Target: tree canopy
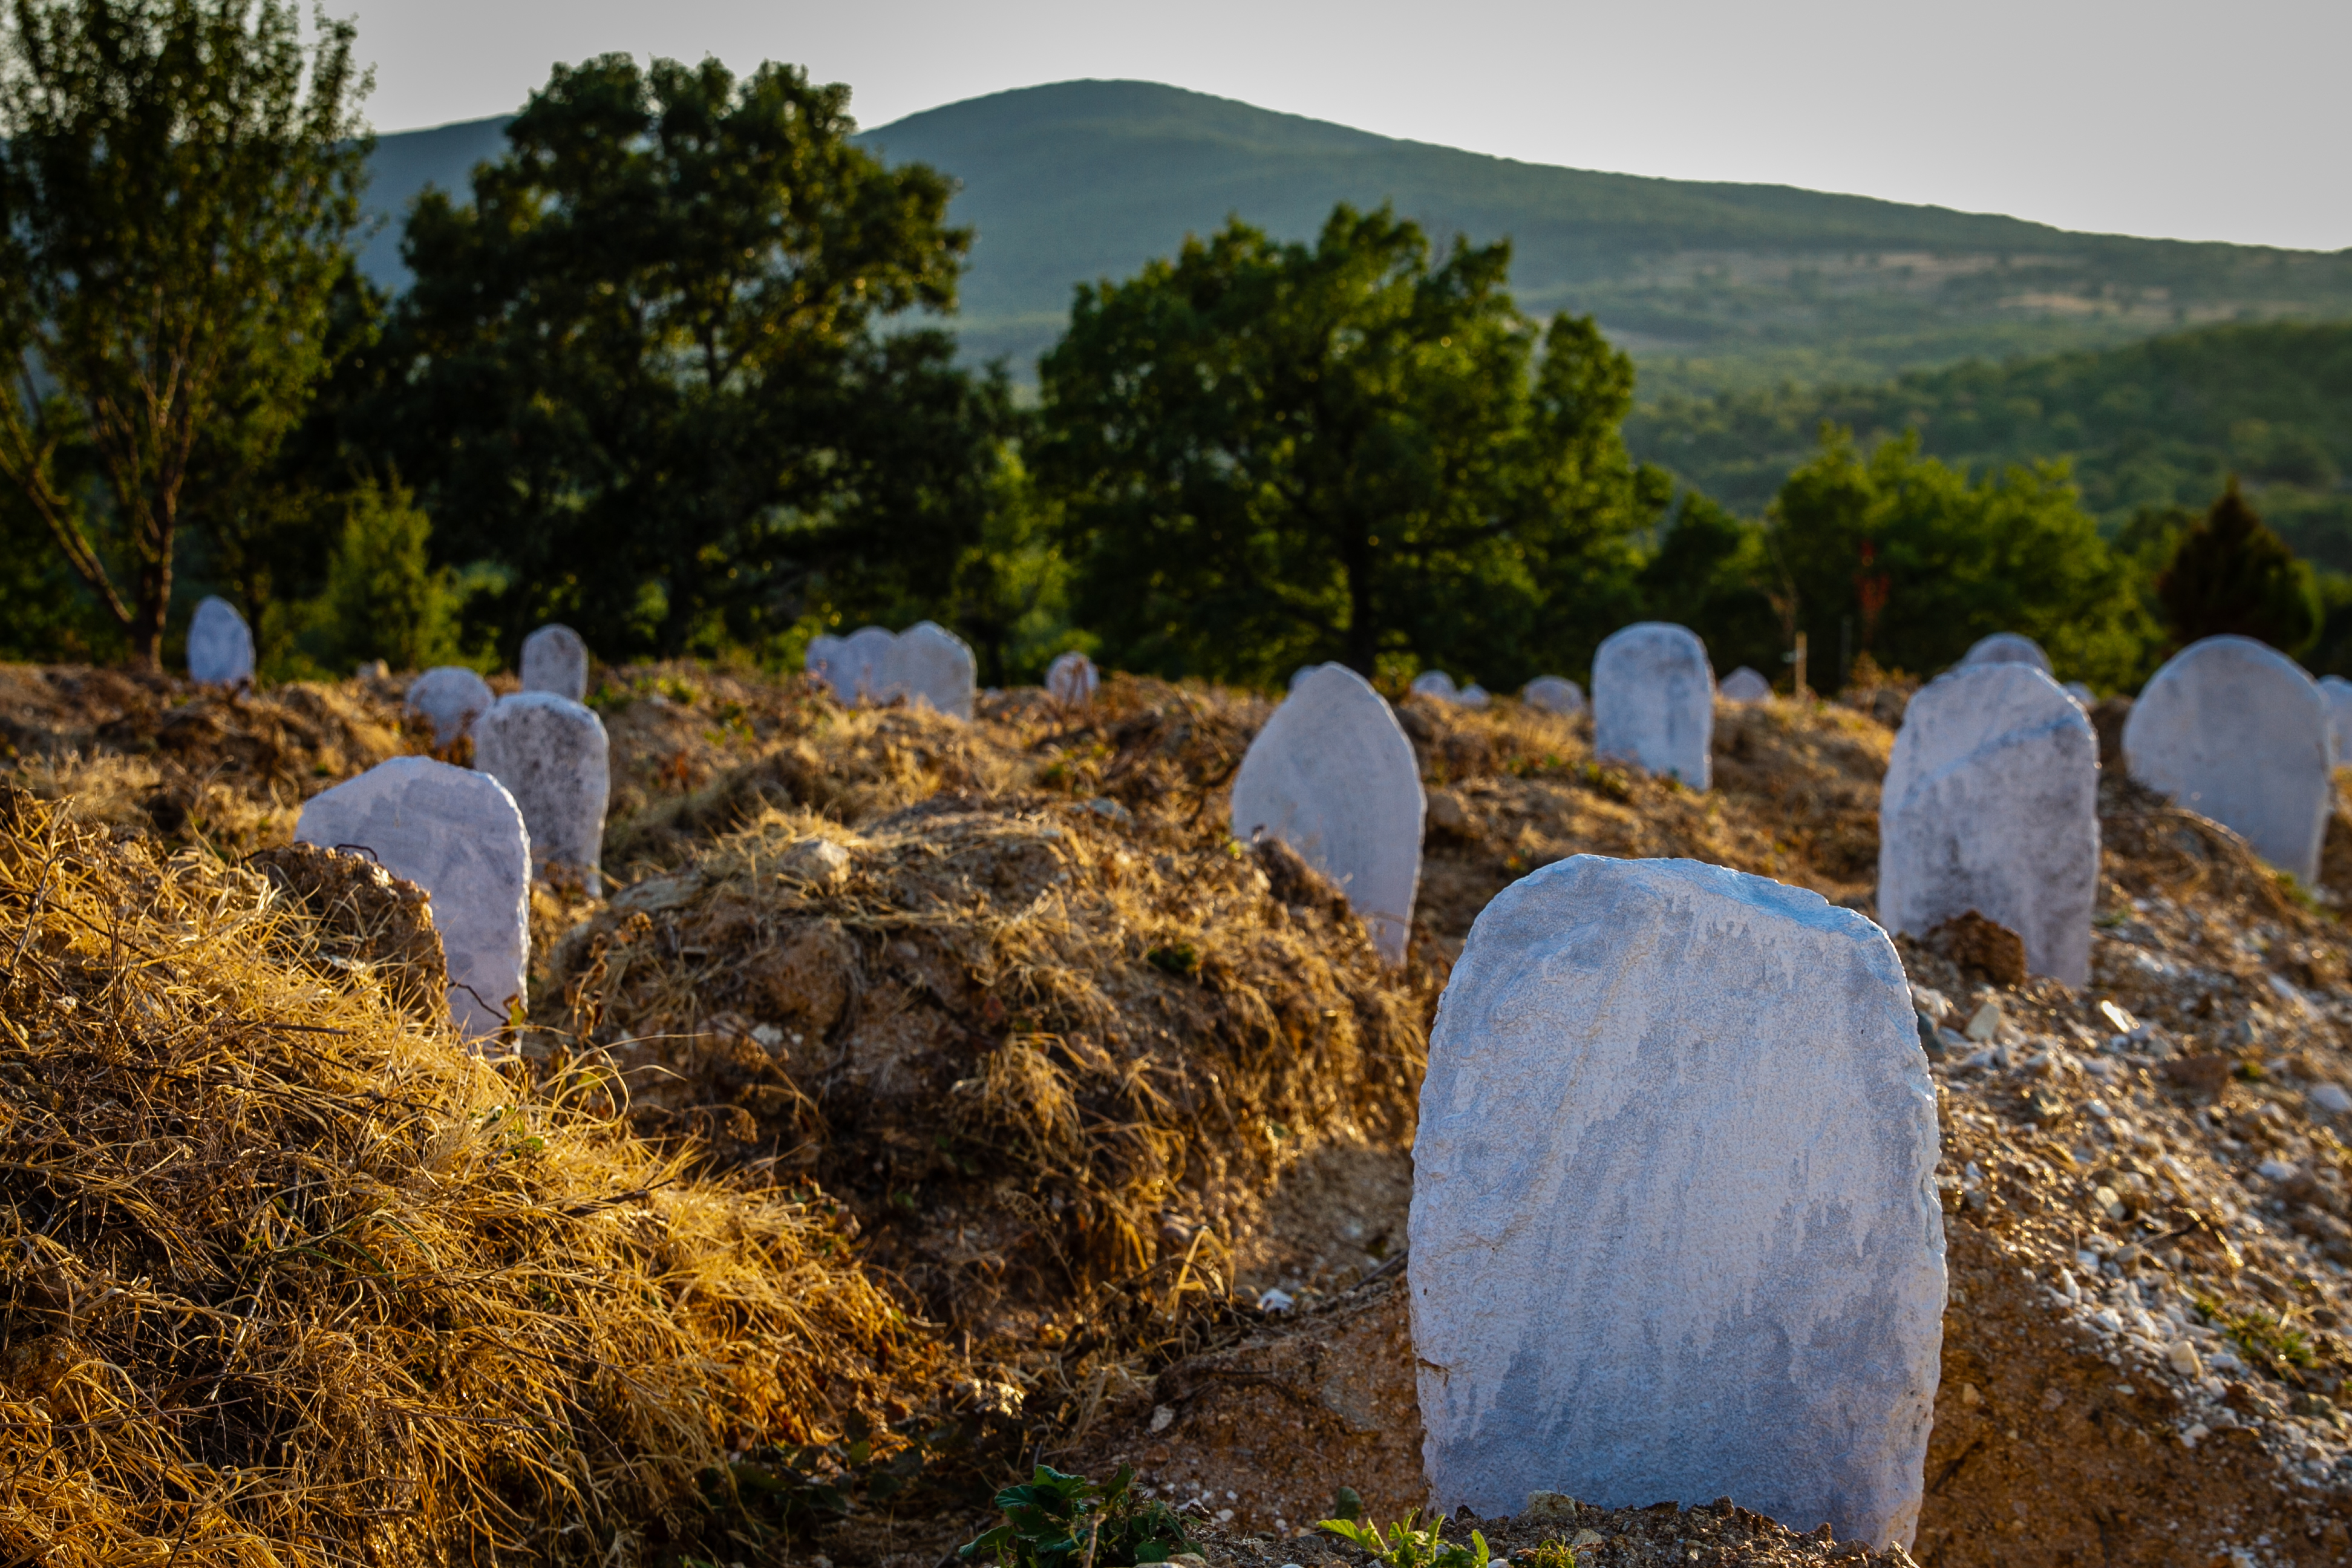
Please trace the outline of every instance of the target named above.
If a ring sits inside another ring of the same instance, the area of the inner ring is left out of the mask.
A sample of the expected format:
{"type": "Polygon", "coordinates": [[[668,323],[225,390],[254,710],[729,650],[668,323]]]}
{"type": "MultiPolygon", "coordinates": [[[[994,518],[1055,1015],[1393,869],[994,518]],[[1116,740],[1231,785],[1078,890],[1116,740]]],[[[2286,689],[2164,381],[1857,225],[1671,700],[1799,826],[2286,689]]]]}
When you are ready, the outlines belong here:
{"type": "Polygon", "coordinates": [[[1339,659],[1368,674],[1383,655],[1406,656],[1504,680],[1582,661],[1636,600],[1634,537],[1661,515],[1671,492],[1663,474],[1634,466],[1617,434],[1632,398],[1633,368],[1588,320],[1559,316],[1543,330],[1517,311],[1507,289],[1509,247],[1456,244],[1440,259],[1416,224],[1339,205],[1313,244],[1284,244],[1238,220],[1126,280],[1079,289],[1067,334],[1042,361],[1036,471],[1064,510],[1073,559],[1075,618],[1101,637],[1106,658],[1125,668],[1267,682],[1306,661],[1339,659]]]}
{"type": "Polygon", "coordinates": [[[772,62],[739,80],[717,61],[637,63],[618,54],[557,69],[509,129],[509,153],[477,169],[469,204],[428,191],[413,212],[403,249],[415,279],[394,316],[390,356],[403,370],[386,394],[391,455],[438,525],[443,552],[502,566],[507,586],[482,602],[509,647],[535,621],[560,615],[611,657],[760,645],[830,605],[886,609],[944,594],[962,547],[977,538],[1007,400],[1000,385],[956,369],[947,335],[891,321],[909,311],[950,310],[970,234],[946,225],[949,182],[920,164],[890,168],[852,143],[847,89],[772,62]]]}
{"type": "Polygon", "coordinates": [[[321,18],[315,45],[303,45],[296,7],[280,0],[15,0],[0,55],[0,346],[16,371],[0,405],[0,472],[144,667],[159,658],[184,523],[193,521],[224,541],[328,368],[330,301],[348,269],[367,144],[355,109],[368,84],[352,62],[352,25],[321,18]]]}
{"type": "Polygon", "coordinates": [[[2210,636],[2233,634],[2257,638],[2292,656],[2305,650],[2320,629],[2320,607],[2315,577],[2245,500],[2234,477],[2203,519],[2181,532],[2167,564],[2155,580],[2156,594],[2176,647],[2210,636]]]}

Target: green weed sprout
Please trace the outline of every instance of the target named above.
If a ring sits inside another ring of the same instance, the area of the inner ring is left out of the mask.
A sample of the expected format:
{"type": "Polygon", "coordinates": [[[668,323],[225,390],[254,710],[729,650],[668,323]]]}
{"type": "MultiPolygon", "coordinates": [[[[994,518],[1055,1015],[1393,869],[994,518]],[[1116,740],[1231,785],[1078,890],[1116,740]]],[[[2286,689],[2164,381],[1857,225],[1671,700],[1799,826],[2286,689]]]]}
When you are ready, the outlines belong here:
{"type": "Polygon", "coordinates": [[[1331,1519],[1319,1521],[1318,1528],[1344,1539],[1374,1557],[1385,1568],[1488,1568],[1490,1552],[1482,1533],[1473,1530],[1470,1547],[1444,1542],[1441,1534],[1442,1521],[1433,1517],[1426,1526],[1419,1525],[1420,1510],[1414,1510],[1391,1526],[1385,1540],[1379,1526],[1345,1519],[1331,1519]]]}
{"type": "Polygon", "coordinates": [[[1003,1489],[992,1500],[1005,1521],[959,1549],[958,1557],[967,1562],[992,1551],[1002,1568],[1128,1568],[1166,1562],[1177,1554],[1197,1550],[1185,1535],[1181,1520],[1163,1503],[1138,1500],[1131,1491],[1132,1468],[1123,1466],[1107,1485],[1038,1465],[1030,1482],[1003,1489]]]}

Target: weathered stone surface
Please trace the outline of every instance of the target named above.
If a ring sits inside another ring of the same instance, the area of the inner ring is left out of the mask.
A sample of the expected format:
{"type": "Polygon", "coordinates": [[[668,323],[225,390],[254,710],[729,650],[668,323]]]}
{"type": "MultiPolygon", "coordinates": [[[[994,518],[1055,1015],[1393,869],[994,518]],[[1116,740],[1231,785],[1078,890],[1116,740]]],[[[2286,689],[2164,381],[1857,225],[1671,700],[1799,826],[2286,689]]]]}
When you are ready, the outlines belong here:
{"type": "Polygon", "coordinates": [[[601,841],[610,786],[608,736],[598,716],[585,706],[547,691],[524,691],[499,700],[474,726],[475,766],[503,784],[520,807],[530,835],[532,874],[545,879],[577,883],[592,895],[601,894],[601,841]]]}
{"type": "Polygon", "coordinates": [[[1264,835],[1285,842],[1344,892],[1384,959],[1394,964],[1404,958],[1418,881],[1425,802],[1412,749],[1386,701],[1353,670],[1334,663],[1315,670],[1275,712],[1244,755],[1232,792],[1232,826],[1235,838],[1250,844],[1264,835]]]}
{"type": "Polygon", "coordinates": [[[197,683],[224,686],[251,685],[255,672],[255,649],[250,629],[241,614],[225,599],[210,595],[200,602],[189,625],[186,655],[190,678],[197,683]]]}
{"type": "Polygon", "coordinates": [[[1049,667],[1045,678],[1045,687],[1050,695],[1066,708],[1078,708],[1089,705],[1099,683],[1098,672],[1090,659],[1082,652],[1072,650],[1059,655],[1049,667]]]}
{"type": "Polygon", "coordinates": [[[522,690],[550,692],[577,703],[584,700],[590,658],[584,642],[572,628],[554,622],[540,626],[523,641],[519,676],[522,690]]]}
{"type": "Polygon", "coordinates": [[[1631,625],[1610,636],[1596,652],[1593,667],[1594,748],[1599,755],[1633,763],[1657,775],[1674,777],[1693,789],[1704,791],[1711,785],[1711,745],[1715,687],[1704,644],[1683,626],[1654,622],[1631,625]]]}
{"type": "Polygon", "coordinates": [[[428,718],[434,725],[434,744],[436,749],[447,746],[469,730],[474,721],[491,707],[497,699],[488,685],[474,669],[443,665],[423,672],[410,685],[404,699],[406,710],[428,718]]]}
{"type": "Polygon", "coordinates": [[[2053,674],[2053,667],[2046,654],[2035,641],[2021,634],[2004,632],[1990,635],[1972,645],[1961,660],[1962,665],[1998,663],[2019,663],[2028,665],[2047,675],[2053,674]]]}
{"type": "Polygon", "coordinates": [[[1772,694],[1771,687],[1765,678],[1749,667],[1742,666],[1736,669],[1720,683],[1719,694],[1724,700],[1743,704],[1754,704],[1768,701],[1772,694]]]}
{"type": "Polygon", "coordinates": [[[1918,936],[1971,910],[2022,937],[2028,968],[2077,987],[2087,984],[2100,853],[2097,819],[2098,742],[2084,709],[2042,671],[2020,660],[1958,665],[1912,697],[1895,743],[1881,797],[1878,914],[1888,929],[1918,936]]]}
{"type": "Polygon", "coordinates": [[[1459,689],[1454,700],[1459,705],[1474,710],[1483,710],[1489,706],[1492,697],[1482,686],[1475,681],[1468,686],[1459,689]]]}
{"type": "Polygon", "coordinates": [[[2331,758],[2337,766],[2352,760],[2352,752],[2347,752],[2347,745],[2352,745],[2352,682],[2334,674],[2320,677],[2317,683],[2328,703],[2331,758]]]}
{"type": "Polygon", "coordinates": [[[1288,690],[1294,694],[1307,678],[1325,666],[1319,664],[1307,664],[1295,670],[1289,680],[1288,690]]]}
{"type": "Polygon", "coordinates": [[[494,1035],[505,1025],[509,1006],[524,999],[528,962],[530,848],[521,813],[506,789],[490,775],[423,757],[396,757],[312,798],[302,807],[295,836],[300,842],[364,851],[387,871],[426,890],[446,958],[449,1011],[457,1026],[469,1037],[494,1035]]]}
{"type": "Polygon", "coordinates": [[[2098,700],[2094,691],[2084,682],[2071,681],[2063,684],[2062,689],[2068,696],[2077,701],[2087,712],[2098,700]]]}
{"type": "Polygon", "coordinates": [[[2124,724],[2123,746],[2130,776],[2240,834],[2267,860],[2310,883],[2315,880],[2332,790],[2328,700],[2315,681],[2287,657],[2250,637],[2222,636],[2204,638],[2169,659],[2146,685],[2124,724]]]}
{"type": "Polygon", "coordinates": [[[1883,931],[1812,893],[1699,862],[1576,857],[1536,871],[1500,893],[1479,917],[1441,1002],[1422,1097],[1410,1229],[1413,1331],[1427,1473],[1439,1509],[1509,1513],[1539,1490],[1612,1507],[1731,1498],[1799,1530],[1830,1522],[1838,1538],[1909,1544],[1916,1521],[1938,1365],[1945,1288],[1935,1097],[1902,967],[1883,931]]]}
{"type": "Polygon", "coordinates": [[[968,721],[973,717],[976,664],[971,649],[960,637],[929,621],[921,622],[897,636],[887,661],[885,681],[890,696],[904,696],[910,704],[924,704],[941,713],[968,721]]]}
{"type": "Polygon", "coordinates": [[[1529,706],[1562,715],[1577,714],[1586,710],[1584,691],[1573,681],[1558,676],[1542,676],[1530,680],[1522,689],[1519,699],[1529,706]]]}

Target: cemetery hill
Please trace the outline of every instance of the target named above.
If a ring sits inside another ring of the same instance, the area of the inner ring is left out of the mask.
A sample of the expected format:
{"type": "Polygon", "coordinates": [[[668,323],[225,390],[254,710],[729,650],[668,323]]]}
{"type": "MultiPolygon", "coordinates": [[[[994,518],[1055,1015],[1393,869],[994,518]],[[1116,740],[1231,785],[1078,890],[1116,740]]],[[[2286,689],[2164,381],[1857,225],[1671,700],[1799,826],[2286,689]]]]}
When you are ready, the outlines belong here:
{"type": "Polygon", "coordinates": [[[2121,239],[1860,199],[1505,165],[1142,83],[1062,83],[861,128],[848,89],[782,63],[578,58],[498,121],[373,137],[354,28],[268,0],[25,0],[0,26],[0,324],[16,368],[0,415],[0,1544],[26,1563],[778,1565],[798,1568],[1728,1568],[1735,1563],[2326,1568],[2352,1548],[2352,266],[2345,258],[2121,239]]]}

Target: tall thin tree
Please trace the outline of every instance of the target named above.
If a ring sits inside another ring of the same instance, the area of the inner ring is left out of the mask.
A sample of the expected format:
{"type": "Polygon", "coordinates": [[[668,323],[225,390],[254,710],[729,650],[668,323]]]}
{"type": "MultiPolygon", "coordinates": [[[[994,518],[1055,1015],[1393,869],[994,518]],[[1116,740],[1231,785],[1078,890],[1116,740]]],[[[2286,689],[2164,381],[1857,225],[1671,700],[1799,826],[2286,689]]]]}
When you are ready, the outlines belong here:
{"type": "Polygon", "coordinates": [[[353,26],[322,17],[306,46],[295,6],[281,0],[13,0],[0,47],[0,347],[13,375],[0,404],[0,476],[22,490],[74,569],[124,633],[138,666],[157,667],[182,528],[203,522],[207,497],[192,486],[237,487],[268,464],[326,370],[329,299],[348,266],[369,143],[356,109],[371,80],[352,64],[353,26]]]}

